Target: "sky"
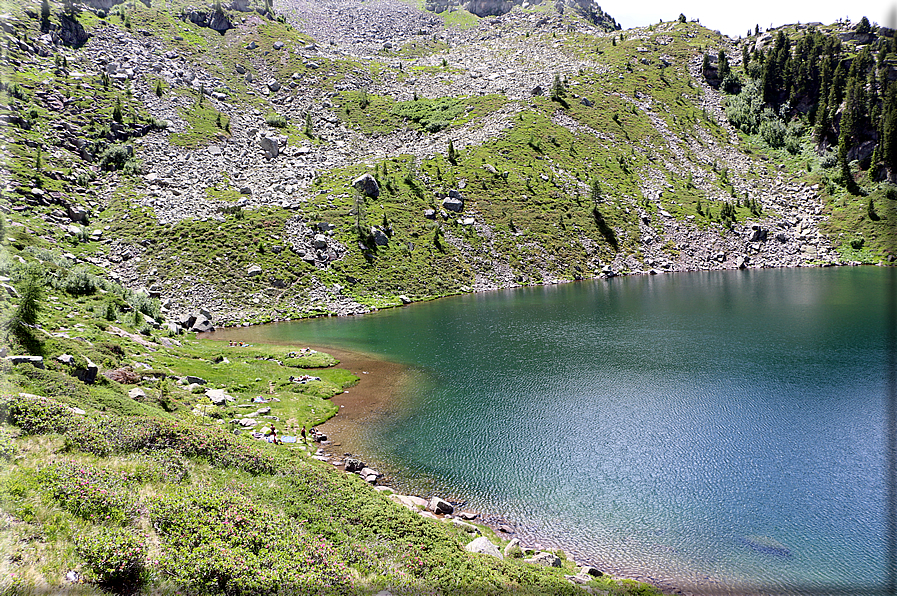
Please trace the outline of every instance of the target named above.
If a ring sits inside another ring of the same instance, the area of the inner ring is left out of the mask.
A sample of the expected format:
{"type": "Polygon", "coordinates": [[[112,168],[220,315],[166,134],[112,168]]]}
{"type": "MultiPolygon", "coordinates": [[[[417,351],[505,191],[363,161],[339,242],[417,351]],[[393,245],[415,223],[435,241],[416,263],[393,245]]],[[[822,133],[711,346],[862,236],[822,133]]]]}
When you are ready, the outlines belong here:
{"type": "Polygon", "coordinates": [[[707,27],[732,37],[743,36],[758,23],[763,30],[787,24],[817,22],[829,24],[841,19],[849,18],[852,23],[857,23],[865,15],[871,22],[892,27],[897,26],[897,0],[799,0],[682,0],[675,2],[667,0],[596,0],[602,9],[616,19],[623,29],[676,19],[681,12],[690,20],[697,19],[707,27]]]}

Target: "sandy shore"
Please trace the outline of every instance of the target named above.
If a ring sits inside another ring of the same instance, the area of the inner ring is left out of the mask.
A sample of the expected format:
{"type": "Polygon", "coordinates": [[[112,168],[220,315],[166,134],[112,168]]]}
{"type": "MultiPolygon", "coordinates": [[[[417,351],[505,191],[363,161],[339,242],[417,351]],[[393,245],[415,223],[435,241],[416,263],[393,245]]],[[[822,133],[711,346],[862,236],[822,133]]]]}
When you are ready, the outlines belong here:
{"type": "Polygon", "coordinates": [[[342,451],[356,454],[364,452],[363,444],[366,431],[380,419],[387,416],[399,406],[398,400],[407,380],[406,368],[399,364],[376,358],[370,355],[327,347],[315,347],[320,351],[326,352],[340,360],[338,367],[348,370],[359,377],[359,382],[344,392],[333,397],[331,401],[339,407],[338,414],[317,427],[331,439],[334,447],[341,447],[342,451]]]}

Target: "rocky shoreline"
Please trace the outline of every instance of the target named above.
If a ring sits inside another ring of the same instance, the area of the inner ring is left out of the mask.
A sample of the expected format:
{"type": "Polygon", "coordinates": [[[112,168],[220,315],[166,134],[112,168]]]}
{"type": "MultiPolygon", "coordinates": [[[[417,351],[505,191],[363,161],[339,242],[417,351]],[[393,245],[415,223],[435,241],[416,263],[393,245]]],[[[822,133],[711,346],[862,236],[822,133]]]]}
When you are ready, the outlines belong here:
{"type": "Polygon", "coordinates": [[[510,520],[500,514],[486,510],[472,510],[462,494],[430,494],[426,497],[381,462],[371,464],[357,435],[362,429],[377,423],[380,416],[387,415],[400,390],[402,383],[393,379],[380,379],[380,375],[403,376],[402,367],[367,355],[323,346],[314,348],[338,356],[341,367],[348,368],[362,380],[347,392],[331,398],[339,407],[337,415],[318,426],[327,437],[313,452],[313,458],[344,472],[357,475],[371,485],[373,490],[390,492],[389,498],[426,518],[442,523],[451,523],[469,532],[472,542],[480,540],[473,548],[494,556],[521,556],[534,564],[561,566],[558,551],[563,551],[563,559],[575,562],[581,571],[567,577],[571,582],[583,584],[592,577],[605,576],[649,583],[668,594],[687,593],[674,581],[631,572],[592,558],[579,556],[575,550],[554,537],[527,531],[526,521],[510,520]],[[470,522],[490,528],[498,538],[509,541],[503,548],[490,548],[475,525],[470,522]]]}

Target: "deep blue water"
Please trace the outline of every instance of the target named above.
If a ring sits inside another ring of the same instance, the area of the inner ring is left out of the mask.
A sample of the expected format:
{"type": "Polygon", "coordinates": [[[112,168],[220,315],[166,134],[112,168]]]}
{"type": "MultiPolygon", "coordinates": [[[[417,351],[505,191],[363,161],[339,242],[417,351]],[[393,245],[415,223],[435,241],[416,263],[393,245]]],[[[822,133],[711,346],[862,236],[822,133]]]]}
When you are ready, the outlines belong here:
{"type": "Polygon", "coordinates": [[[519,530],[524,542],[561,546],[618,573],[658,580],[685,590],[708,592],[877,592],[885,583],[887,345],[889,271],[879,267],[715,272],[637,277],[461,296],[353,318],[332,318],[261,327],[252,338],[341,347],[374,353],[409,365],[418,379],[399,409],[370,429],[364,440],[370,457],[395,472],[413,489],[468,499],[470,508],[502,514],[519,530]]]}

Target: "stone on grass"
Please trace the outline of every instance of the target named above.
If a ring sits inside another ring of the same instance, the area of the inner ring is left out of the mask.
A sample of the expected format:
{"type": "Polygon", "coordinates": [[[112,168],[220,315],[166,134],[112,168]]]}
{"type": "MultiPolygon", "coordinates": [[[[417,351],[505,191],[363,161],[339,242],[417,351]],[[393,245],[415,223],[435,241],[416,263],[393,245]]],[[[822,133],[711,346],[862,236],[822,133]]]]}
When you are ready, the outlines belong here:
{"type": "Polygon", "coordinates": [[[523,552],[520,546],[520,542],[517,538],[513,538],[504,548],[503,553],[506,558],[519,558],[523,556],[523,552]]]}
{"type": "Polygon", "coordinates": [[[465,546],[465,550],[469,552],[489,555],[500,559],[504,558],[497,546],[491,542],[488,538],[481,536],[472,541],[465,546]]]}
{"type": "Polygon", "coordinates": [[[369,197],[375,198],[379,196],[380,189],[376,180],[370,173],[366,173],[355,179],[352,183],[353,188],[369,197]]]}
{"type": "Polygon", "coordinates": [[[524,561],[528,563],[543,565],[543,566],[560,568],[562,566],[560,558],[549,552],[541,552],[524,561]]]}

